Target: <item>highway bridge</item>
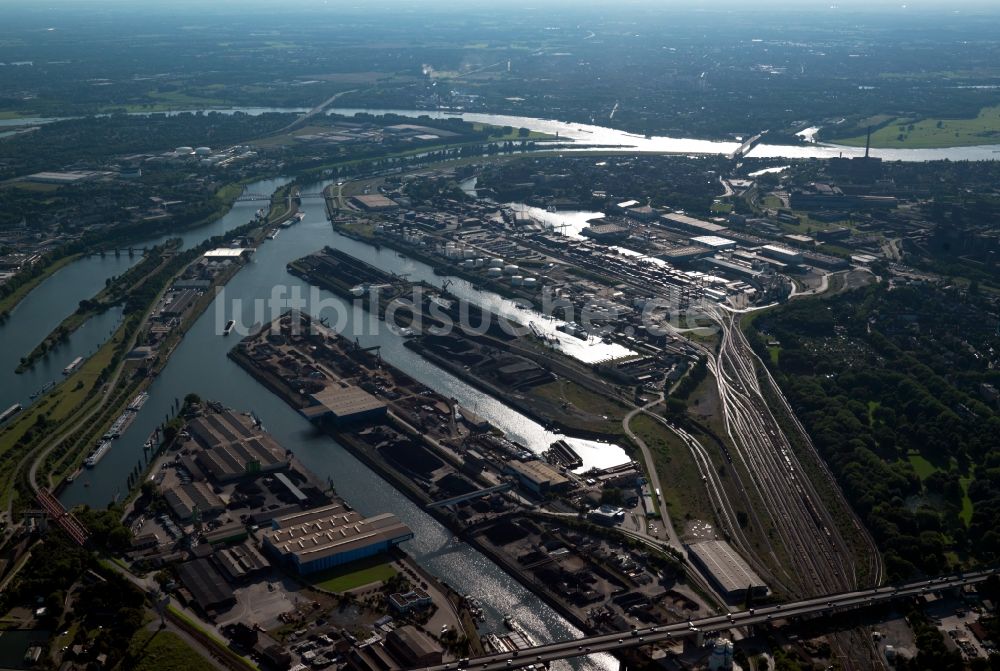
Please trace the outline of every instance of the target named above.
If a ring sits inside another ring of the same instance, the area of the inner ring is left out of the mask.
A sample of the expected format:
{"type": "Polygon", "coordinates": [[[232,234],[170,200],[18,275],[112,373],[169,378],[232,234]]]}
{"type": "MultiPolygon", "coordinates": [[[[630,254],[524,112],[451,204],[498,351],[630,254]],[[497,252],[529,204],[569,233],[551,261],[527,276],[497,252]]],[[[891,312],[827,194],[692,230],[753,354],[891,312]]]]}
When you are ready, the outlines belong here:
{"type": "Polygon", "coordinates": [[[734,628],[767,623],[777,619],[828,614],[832,612],[866,607],[894,600],[982,582],[1000,570],[993,568],[985,570],[913,582],[897,586],[888,586],[805,599],[788,603],[699,618],[676,624],[647,627],[542,645],[516,651],[489,655],[428,667],[423,667],[423,671],[453,671],[459,669],[482,671],[497,671],[517,668],[601,652],[610,652],[673,640],[683,637],[724,631],[734,628]]]}
{"type": "Polygon", "coordinates": [[[738,160],[744,157],[761,139],[768,131],[765,130],[751,137],[740,145],[729,157],[732,160],[738,160]]]}
{"type": "Polygon", "coordinates": [[[505,491],[512,488],[512,484],[509,481],[495,486],[470,492],[443,500],[435,501],[426,505],[426,509],[431,509],[443,507],[486,496],[493,493],[505,491]]]}

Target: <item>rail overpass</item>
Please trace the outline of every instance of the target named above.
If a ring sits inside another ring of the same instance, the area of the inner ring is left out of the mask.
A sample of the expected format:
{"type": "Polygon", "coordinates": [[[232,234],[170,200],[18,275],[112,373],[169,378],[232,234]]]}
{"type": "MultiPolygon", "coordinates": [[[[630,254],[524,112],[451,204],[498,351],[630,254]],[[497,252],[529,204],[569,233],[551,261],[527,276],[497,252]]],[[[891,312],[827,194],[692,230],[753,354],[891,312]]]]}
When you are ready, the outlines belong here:
{"type": "Polygon", "coordinates": [[[443,507],[486,496],[493,493],[506,491],[512,488],[512,483],[506,482],[495,486],[470,492],[443,500],[435,501],[426,505],[426,509],[431,509],[443,507]]]}
{"type": "Polygon", "coordinates": [[[63,506],[61,502],[52,495],[44,486],[36,491],[36,499],[50,518],[60,526],[74,542],[81,546],[86,546],[89,539],[89,532],[77,518],[63,506]]]}
{"type": "Polygon", "coordinates": [[[705,617],[671,625],[653,626],[541,645],[516,651],[489,655],[428,667],[423,667],[423,671],[453,671],[459,669],[483,671],[498,671],[602,652],[612,652],[676,639],[701,633],[707,634],[794,617],[828,614],[837,611],[866,607],[893,600],[981,582],[998,573],[1000,567],[908,583],[903,585],[882,587],[811,598],[778,605],[771,605],[743,611],[705,617]]]}
{"type": "MultiPolygon", "coordinates": [[[[244,192],[236,198],[236,202],[272,202],[272,194],[257,193],[251,192],[244,192]]],[[[324,199],[325,195],[321,192],[312,192],[304,193],[300,192],[294,196],[301,200],[306,199],[324,199]]]]}

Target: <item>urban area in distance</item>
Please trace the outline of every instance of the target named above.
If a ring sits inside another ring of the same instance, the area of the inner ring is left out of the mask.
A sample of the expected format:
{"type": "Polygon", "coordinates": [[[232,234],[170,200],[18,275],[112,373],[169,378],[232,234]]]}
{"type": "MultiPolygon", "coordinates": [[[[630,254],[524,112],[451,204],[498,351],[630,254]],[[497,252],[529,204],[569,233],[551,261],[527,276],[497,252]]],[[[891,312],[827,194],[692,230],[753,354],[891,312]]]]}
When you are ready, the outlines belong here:
{"type": "Polygon", "coordinates": [[[0,0],[0,671],[626,671],[1000,671],[1000,6],[991,1],[654,0],[571,2],[272,0],[0,0]]]}

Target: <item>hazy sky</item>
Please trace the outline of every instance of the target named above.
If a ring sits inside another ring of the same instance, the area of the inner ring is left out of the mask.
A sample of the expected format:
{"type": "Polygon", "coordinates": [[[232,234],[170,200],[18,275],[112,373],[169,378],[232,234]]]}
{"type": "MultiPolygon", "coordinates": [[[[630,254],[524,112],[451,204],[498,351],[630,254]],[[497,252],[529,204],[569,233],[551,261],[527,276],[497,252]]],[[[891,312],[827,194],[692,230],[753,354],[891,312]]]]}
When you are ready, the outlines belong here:
{"type": "Polygon", "coordinates": [[[202,0],[69,0],[0,0],[0,5],[6,9],[34,9],[97,6],[118,6],[132,9],[149,8],[168,8],[272,7],[277,9],[312,8],[323,6],[358,7],[365,6],[374,11],[391,6],[418,8],[432,6],[452,7],[456,9],[522,6],[539,7],[548,6],[564,8],[576,7],[609,8],[642,7],[648,9],[657,8],[667,11],[684,8],[721,9],[734,9],[752,12],[764,7],[778,7],[787,9],[810,10],[848,9],[853,10],[927,10],[948,11],[966,9],[994,9],[1000,12],[1000,0],[754,0],[750,2],[746,0],[505,0],[501,3],[496,0],[382,0],[378,3],[362,2],[355,0],[212,0],[207,4],[202,0]]]}

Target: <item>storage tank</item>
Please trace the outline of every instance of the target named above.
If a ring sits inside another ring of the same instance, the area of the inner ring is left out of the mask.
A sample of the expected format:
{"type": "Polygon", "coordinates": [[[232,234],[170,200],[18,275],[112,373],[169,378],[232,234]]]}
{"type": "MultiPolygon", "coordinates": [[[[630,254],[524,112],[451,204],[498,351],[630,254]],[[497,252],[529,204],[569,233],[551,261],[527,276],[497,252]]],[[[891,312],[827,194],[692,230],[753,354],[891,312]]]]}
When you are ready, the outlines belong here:
{"type": "Polygon", "coordinates": [[[520,275],[514,275],[510,278],[512,286],[521,286],[523,283],[524,277],[520,275]]]}
{"type": "Polygon", "coordinates": [[[474,261],[474,266],[477,268],[483,267],[486,261],[482,258],[476,258],[474,261]]]}
{"type": "Polygon", "coordinates": [[[504,265],[503,260],[499,258],[491,258],[488,262],[489,268],[496,268],[501,269],[504,265]]]}
{"type": "Polygon", "coordinates": [[[470,259],[467,259],[463,261],[462,260],[461,267],[466,269],[470,269],[474,267],[474,261],[470,259]]]}
{"type": "Polygon", "coordinates": [[[210,147],[205,146],[201,146],[194,149],[194,153],[199,156],[207,156],[212,153],[210,147]]]}
{"type": "Polygon", "coordinates": [[[194,153],[194,149],[189,146],[180,146],[175,149],[175,153],[179,155],[189,155],[194,153]]]}
{"type": "Polygon", "coordinates": [[[533,287],[537,286],[537,279],[533,277],[525,277],[522,284],[526,287],[533,287]]]}
{"type": "Polygon", "coordinates": [[[463,249],[463,258],[470,260],[474,259],[475,255],[475,250],[469,248],[463,249]]]}
{"type": "Polygon", "coordinates": [[[503,267],[503,273],[509,275],[513,275],[517,273],[519,269],[519,266],[512,264],[508,264],[503,267]]]}
{"type": "Polygon", "coordinates": [[[503,273],[501,268],[490,268],[486,271],[487,277],[496,278],[501,277],[503,273]]]}

